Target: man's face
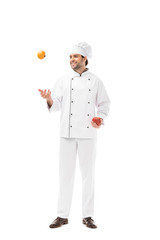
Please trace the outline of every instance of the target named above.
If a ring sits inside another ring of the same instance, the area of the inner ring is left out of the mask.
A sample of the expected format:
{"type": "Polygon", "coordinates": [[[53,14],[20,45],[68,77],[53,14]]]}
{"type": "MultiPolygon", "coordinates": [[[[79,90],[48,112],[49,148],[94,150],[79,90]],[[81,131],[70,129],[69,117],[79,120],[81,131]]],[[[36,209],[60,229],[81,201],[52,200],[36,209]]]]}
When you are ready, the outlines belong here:
{"type": "Polygon", "coordinates": [[[73,70],[77,70],[83,67],[85,67],[85,65],[86,57],[82,58],[83,57],[79,54],[71,54],[70,57],[70,63],[71,67],[73,70]]]}

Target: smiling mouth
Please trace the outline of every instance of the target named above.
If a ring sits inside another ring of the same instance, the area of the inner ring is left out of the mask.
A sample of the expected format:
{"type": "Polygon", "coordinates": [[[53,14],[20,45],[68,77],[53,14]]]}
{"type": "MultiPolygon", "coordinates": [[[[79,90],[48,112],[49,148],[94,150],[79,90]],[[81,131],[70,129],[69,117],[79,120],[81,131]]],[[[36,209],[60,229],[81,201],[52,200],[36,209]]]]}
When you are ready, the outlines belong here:
{"type": "Polygon", "coordinates": [[[72,66],[75,66],[77,64],[75,63],[71,63],[72,66]]]}

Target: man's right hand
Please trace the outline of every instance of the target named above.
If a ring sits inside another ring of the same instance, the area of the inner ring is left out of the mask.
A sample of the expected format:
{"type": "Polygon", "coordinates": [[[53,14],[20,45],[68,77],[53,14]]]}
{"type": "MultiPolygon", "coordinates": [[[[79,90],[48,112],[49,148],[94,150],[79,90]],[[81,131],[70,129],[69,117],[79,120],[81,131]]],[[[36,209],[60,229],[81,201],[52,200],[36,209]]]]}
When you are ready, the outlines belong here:
{"type": "Polygon", "coordinates": [[[43,98],[46,99],[47,102],[49,106],[52,106],[53,102],[52,98],[51,97],[51,92],[49,89],[46,93],[46,89],[44,90],[38,89],[38,90],[43,98]]]}

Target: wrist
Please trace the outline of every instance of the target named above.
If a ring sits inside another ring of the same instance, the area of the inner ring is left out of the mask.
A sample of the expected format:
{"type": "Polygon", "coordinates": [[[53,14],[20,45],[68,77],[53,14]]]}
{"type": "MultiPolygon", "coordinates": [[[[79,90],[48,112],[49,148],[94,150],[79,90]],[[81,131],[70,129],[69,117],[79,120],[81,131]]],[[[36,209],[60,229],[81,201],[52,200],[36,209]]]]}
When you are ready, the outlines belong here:
{"type": "Polygon", "coordinates": [[[48,99],[47,102],[47,103],[50,107],[51,105],[52,107],[53,101],[52,99],[48,99]]]}

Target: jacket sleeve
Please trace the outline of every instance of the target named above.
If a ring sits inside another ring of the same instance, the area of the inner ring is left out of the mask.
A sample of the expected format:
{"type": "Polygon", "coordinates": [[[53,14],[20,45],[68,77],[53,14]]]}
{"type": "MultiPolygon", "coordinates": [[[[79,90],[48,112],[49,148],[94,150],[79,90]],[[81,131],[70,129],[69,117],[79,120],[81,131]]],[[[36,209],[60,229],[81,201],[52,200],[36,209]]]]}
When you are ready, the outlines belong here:
{"type": "Polygon", "coordinates": [[[48,103],[47,105],[47,101],[46,104],[49,111],[50,112],[57,111],[61,109],[62,101],[63,97],[62,92],[62,86],[61,79],[58,79],[55,84],[52,90],[51,91],[51,97],[53,101],[53,103],[51,107],[49,109],[48,103]]]}
{"type": "Polygon", "coordinates": [[[111,103],[108,95],[104,86],[103,82],[99,79],[98,86],[98,88],[96,98],[97,115],[97,117],[99,117],[103,119],[103,120],[102,124],[105,125],[104,122],[104,121],[107,116],[109,112],[110,103],[111,103]]]}

